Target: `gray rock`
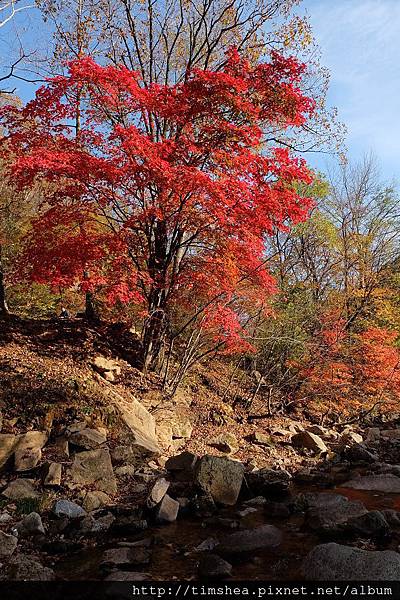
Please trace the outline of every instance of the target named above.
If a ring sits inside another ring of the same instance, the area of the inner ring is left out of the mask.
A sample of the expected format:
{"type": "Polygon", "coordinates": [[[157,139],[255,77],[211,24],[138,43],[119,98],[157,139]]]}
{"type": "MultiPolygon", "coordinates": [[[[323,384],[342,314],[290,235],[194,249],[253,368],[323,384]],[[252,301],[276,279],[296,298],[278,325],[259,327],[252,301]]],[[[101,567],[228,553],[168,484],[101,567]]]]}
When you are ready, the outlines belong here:
{"type": "Polygon", "coordinates": [[[363,462],[372,463],[377,461],[378,457],[365,448],[362,444],[354,444],[345,450],[345,458],[353,463],[359,462],[363,462]]]}
{"type": "Polygon", "coordinates": [[[82,534],[86,535],[90,535],[101,534],[107,532],[112,526],[116,519],[111,513],[107,513],[101,517],[96,518],[92,515],[88,515],[81,520],[80,526],[80,530],[82,534]]]}
{"type": "Polygon", "coordinates": [[[101,491],[108,493],[115,494],[117,490],[117,485],[111,462],[110,454],[108,449],[99,449],[77,453],[70,471],[70,475],[73,482],[82,485],[95,485],[101,491]]]}
{"type": "Polygon", "coordinates": [[[65,499],[61,499],[56,501],[53,508],[53,513],[58,517],[67,517],[73,519],[80,518],[86,516],[86,511],[80,506],[74,502],[65,499]]]}
{"type": "Polygon", "coordinates": [[[400,428],[396,428],[398,429],[382,430],[380,432],[380,436],[383,438],[387,440],[392,440],[397,441],[395,440],[400,440],[400,428]]]}
{"type": "Polygon", "coordinates": [[[35,489],[33,485],[33,481],[29,479],[16,479],[10,483],[6,489],[1,493],[6,497],[11,500],[35,499],[39,499],[40,497],[39,493],[35,489]]]}
{"type": "Polygon", "coordinates": [[[106,434],[95,429],[86,428],[82,430],[74,433],[70,436],[69,441],[72,444],[81,448],[88,450],[96,449],[100,446],[106,442],[107,438],[106,434]]]}
{"type": "Polygon", "coordinates": [[[363,476],[343,483],[341,487],[354,489],[376,491],[390,493],[400,493],[400,477],[390,474],[373,475],[363,476]]]}
{"type": "Polygon", "coordinates": [[[146,565],[150,562],[152,554],[151,550],[147,547],[138,547],[134,548],[130,547],[120,547],[105,551],[101,564],[103,568],[116,567],[128,565],[146,565]]]}
{"type": "Polygon", "coordinates": [[[176,520],[180,507],[179,502],[173,499],[169,496],[165,494],[157,511],[157,521],[168,523],[173,522],[176,520]]]}
{"type": "Polygon", "coordinates": [[[17,537],[5,533],[0,530],[0,558],[4,558],[12,555],[16,549],[18,541],[17,537]]]}
{"type": "Polygon", "coordinates": [[[349,520],[354,517],[358,517],[368,512],[365,506],[360,502],[349,501],[346,497],[339,494],[321,493],[311,494],[304,494],[303,498],[307,512],[306,519],[307,524],[311,529],[320,530],[334,527],[349,520]]]}
{"type": "Polygon", "coordinates": [[[17,530],[20,535],[25,536],[43,535],[45,532],[41,517],[38,513],[32,512],[23,518],[21,522],[17,524],[17,530]]]}
{"type": "Polygon", "coordinates": [[[195,454],[185,451],[180,454],[169,458],[168,459],[165,464],[165,467],[168,471],[176,473],[177,472],[185,473],[190,478],[193,474],[198,458],[195,454]]]}
{"type": "Polygon", "coordinates": [[[376,538],[382,538],[388,536],[390,532],[390,527],[384,516],[381,512],[375,510],[349,519],[346,522],[343,526],[345,532],[358,537],[375,539],[376,538]]]}
{"type": "Polygon", "coordinates": [[[252,492],[260,495],[279,494],[286,494],[290,487],[292,478],[289,472],[285,470],[275,470],[267,468],[256,470],[247,474],[247,480],[252,492]]]}
{"type": "Polygon", "coordinates": [[[200,488],[211,495],[214,501],[223,505],[234,505],[237,501],[242,484],[244,473],[244,466],[240,463],[224,457],[208,456],[206,455],[200,460],[196,475],[195,481],[200,488]]]}
{"type": "Polygon", "coordinates": [[[155,483],[148,497],[147,502],[148,508],[152,508],[161,502],[168,490],[170,483],[164,478],[159,478],[155,483]]]}
{"type": "Polygon", "coordinates": [[[201,559],[199,563],[198,572],[200,578],[207,578],[211,579],[229,577],[232,572],[232,565],[217,555],[215,554],[205,554],[201,559]]]}
{"type": "Polygon", "coordinates": [[[282,540],[282,534],[279,529],[272,525],[263,525],[253,529],[239,531],[224,537],[216,548],[217,552],[224,554],[231,555],[254,551],[267,548],[274,548],[280,545],[282,540]]]}
{"type": "Polygon", "coordinates": [[[328,452],[328,448],[320,437],[308,431],[304,431],[296,434],[291,438],[292,445],[296,448],[302,448],[309,449],[315,452],[319,453],[324,452],[328,452]]]}
{"type": "Polygon", "coordinates": [[[327,581],[356,581],[375,580],[398,581],[400,577],[400,554],[392,551],[369,551],[333,543],[318,545],[307,556],[302,567],[303,574],[306,580],[327,581]]]}

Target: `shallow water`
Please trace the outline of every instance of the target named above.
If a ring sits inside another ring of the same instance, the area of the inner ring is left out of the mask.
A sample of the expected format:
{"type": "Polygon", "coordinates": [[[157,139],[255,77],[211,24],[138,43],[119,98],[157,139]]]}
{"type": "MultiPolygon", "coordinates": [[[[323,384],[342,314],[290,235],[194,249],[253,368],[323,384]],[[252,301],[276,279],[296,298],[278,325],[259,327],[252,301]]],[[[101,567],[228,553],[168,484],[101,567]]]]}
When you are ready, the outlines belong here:
{"type": "MultiPolygon", "coordinates": [[[[181,580],[196,579],[198,561],[202,554],[193,550],[200,544],[209,538],[220,538],[236,530],[217,525],[204,524],[200,518],[184,517],[169,525],[151,528],[137,535],[121,537],[111,537],[103,541],[101,545],[61,558],[55,568],[58,576],[70,580],[103,579],[105,575],[99,566],[104,549],[117,547],[118,542],[130,542],[152,536],[154,538],[152,564],[142,567],[131,568],[128,570],[148,573],[151,580],[181,580]]],[[[301,564],[306,554],[322,540],[317,535],[307,530],[302,530],[304,514],[295,514],[285,519],[272,518],[264,511],[264,507],[257,507],[257,511],[240,519],[241,529],[253,528],[265,524],[276,525],[283,533],[283,543],[276,549],[261,550],[248,555],[228,559],[233,565],[233,580],[291,580],[302,579],[301,564]]],[[[315,492],[340,493],[351,500],[363,502],[369,510],[400,509],[400,495],[341,488],[322,489],[317,486],[308,485],[297,488],[298,492],[315,492]]],[[[221,510],[217,516],[239,520],[234,508],[221,510]]],[[[394,539],[384,547],[396,549],[399,542],[394,539]]]]}

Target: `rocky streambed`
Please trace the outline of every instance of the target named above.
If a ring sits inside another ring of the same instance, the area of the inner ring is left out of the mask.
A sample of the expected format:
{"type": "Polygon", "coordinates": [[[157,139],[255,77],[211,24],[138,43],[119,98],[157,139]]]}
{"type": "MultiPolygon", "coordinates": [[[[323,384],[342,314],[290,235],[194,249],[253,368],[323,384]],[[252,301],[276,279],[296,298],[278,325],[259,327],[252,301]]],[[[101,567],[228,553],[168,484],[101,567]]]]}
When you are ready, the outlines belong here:
{"type": "MultiPolygon", "coordinates": [[[[212,442],[220,453],[200,456],[186,450],[167,456],[159,449],[153,417],[139,404],[127,404],[117,399],[117,409],[127,429],[116,436],[104,427],[95,427],[86,421],[72,422],[61,431],[32,431],[16,434],[0,433],[0,464],[3,470],[0,486],[0,577],[4,580],[93,580],[122,581],[212,578],[218,579],[311,580],[400,580],[400,430],[395,425],[370,428],[362,433],[349,427],[339,431],[293,423],[283,434],[299,460],[283,468],[271,465],[263,467],[235,459],[233,448],[241,443],[228,434],[212,442]]],[[[268,447],[269,440],[260,435],[253,442],[268,447]]]]}

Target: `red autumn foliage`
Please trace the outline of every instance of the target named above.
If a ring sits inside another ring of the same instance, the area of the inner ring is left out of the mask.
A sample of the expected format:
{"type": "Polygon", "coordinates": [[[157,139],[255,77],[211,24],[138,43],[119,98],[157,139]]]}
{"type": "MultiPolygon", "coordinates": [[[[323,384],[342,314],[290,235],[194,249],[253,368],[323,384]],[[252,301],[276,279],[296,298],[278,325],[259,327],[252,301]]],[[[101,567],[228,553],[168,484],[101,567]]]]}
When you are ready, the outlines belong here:
{"type": "Polygon", "coordinates": [[[351,414],[369,410],[376,405],[384,409],[398,410],[400,399],[400,350],[396,344],[398,333],[379,327],[370,327],[361,333],[352,333],[345,330],[345,321],[328,319],[329,327],[324,326],[310,344],[309,353],[304,365],[298,368],[303,381],[301,392],[314,407],[319,407],[325,411],[328,406],[340,414],[351,414]]]}
{"type": "Polygon", "coordinates": [[[193,70],[181,84],[144,86],[138,74],[123,67],[99,66],[88,56],[70,63],[68,76],[55,77],[37,92],[36,98],[21,109],[10,107],[2,110],[2,119],[8,133],[3,142],[4,156],[14,156],[8,173],[21,189],[42,181],[45,200],[42,216],[34,224],[27,248],[26,263],[31,280],[65,286],[80,285],[93,290],[99,287],[106,290],[108,299],[139,303],[150,316],[157,310],[167,315],[171,304],[183,306],[190,314],[202,305],[210,306],[206,316],[207,326],[223,333],[223,340],[240,338],[241,322],[235,311],[235,301],[263,302],[274,290],[274,282],[264,263],[264,239],[275,227],[285,228],[306,218],[312,201],[298,194],[296,182],[312,183],[305,162],[272,142],[277,131],[304,125],[314,109],[314,102],[300,90],[305,66],[294,59],[272,54],[269,61],[253,67],[232,48],[223,71],[193,70]],[[79,115],[79,129],[73,129],[79,115]],[[85,270],[91,277],[83,279],[85,270]]]}

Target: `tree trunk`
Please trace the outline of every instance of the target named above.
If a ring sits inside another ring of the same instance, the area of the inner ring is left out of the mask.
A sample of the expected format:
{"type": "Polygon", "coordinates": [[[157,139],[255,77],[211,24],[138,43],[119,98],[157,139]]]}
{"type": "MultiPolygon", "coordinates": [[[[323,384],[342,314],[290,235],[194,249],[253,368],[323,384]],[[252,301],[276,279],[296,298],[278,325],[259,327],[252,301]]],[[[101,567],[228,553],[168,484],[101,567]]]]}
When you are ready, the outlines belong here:
{"type": "Polygon", "coordinates": [[[5,288],[4,279],[4,270],[2,258],[2,248],[0,244],[0,317],[3,317],[9,314],[8,305],[7,305],[5,288]]]}
{"type": "MultiPolygon", "coordinates": [[[[95,306],[93,292],[87,291],[85,295],[85,319],[90,322],[98,321],[99,320],[97,312],[95,306]]],[[[85,271],[84,276],[85,280],[89,278],[89,273],[85,271]]]]}

